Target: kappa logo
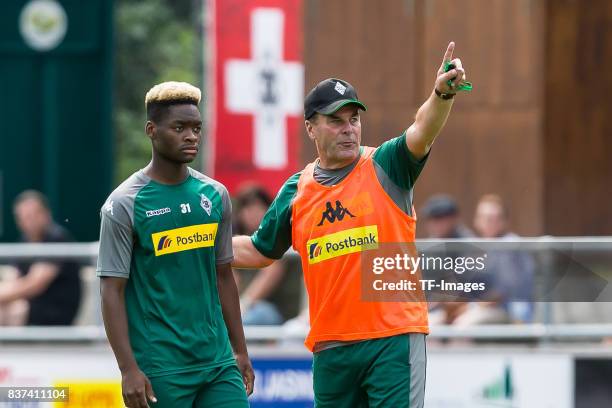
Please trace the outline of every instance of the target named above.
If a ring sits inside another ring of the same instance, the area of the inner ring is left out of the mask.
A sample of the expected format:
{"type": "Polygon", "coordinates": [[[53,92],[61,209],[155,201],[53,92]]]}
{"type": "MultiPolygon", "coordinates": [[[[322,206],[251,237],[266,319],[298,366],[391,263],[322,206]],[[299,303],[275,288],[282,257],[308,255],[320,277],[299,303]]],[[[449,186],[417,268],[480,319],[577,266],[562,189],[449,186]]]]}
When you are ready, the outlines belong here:
{"type": "Polygon", "coordinates": [[[153,210],[148,210],[146,211],[146,215],[148,218],[152,217],[166,214],[171,212],[171,210],[169,207],[153,210]]]}
{"type": "Polygon", "coordinates": [[[348,88],[339,82],[336,82],[335,88],[334,89],[339,93],[343,96],[346,90],[348,88]]]}
{"type": "Polygon", "coordinates": [[[348,208],[344,208],[340,201],[336,200],[335,204],[336,206],[335,210],[329,200],[326,204],[326,208],[322,215],[321,221],[316,226],[322,226],[326,219],[329,223],[333,223],[337,220],[342,221],[347,214],[352,218],[356,217],[350,212],[348,208]]]}

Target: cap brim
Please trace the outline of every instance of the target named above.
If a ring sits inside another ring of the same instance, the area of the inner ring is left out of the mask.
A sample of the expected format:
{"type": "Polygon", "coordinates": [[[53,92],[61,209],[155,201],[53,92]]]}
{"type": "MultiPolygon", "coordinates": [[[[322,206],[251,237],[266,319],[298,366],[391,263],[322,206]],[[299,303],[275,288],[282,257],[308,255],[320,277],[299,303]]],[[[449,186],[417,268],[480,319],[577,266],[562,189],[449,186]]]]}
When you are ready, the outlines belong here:
{"type": "Polygon", "coordinates": [[[321,114],[328,115],[332,114],[336,112],[343,107],[349,104],[353,104],[357,105],[359,109],[366,111],[367,107],[360,101],[355,99],[344,99],[342,100],[338,100],[323,108],[319,109],[315,111],[321,114]]]}

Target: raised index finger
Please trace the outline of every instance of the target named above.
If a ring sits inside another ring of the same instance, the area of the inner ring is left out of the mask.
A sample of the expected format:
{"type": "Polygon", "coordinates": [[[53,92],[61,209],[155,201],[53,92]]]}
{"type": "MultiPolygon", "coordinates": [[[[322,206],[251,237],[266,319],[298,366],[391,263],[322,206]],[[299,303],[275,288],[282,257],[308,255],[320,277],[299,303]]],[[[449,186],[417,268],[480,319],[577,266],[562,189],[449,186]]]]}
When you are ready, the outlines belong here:
{"type": "Polygon", "coordinates": [[[443,63],[452,60],[453,50],[454,52],[455,43],[451,41],[448,45],[447,49],[444,56],[443,63]]]}

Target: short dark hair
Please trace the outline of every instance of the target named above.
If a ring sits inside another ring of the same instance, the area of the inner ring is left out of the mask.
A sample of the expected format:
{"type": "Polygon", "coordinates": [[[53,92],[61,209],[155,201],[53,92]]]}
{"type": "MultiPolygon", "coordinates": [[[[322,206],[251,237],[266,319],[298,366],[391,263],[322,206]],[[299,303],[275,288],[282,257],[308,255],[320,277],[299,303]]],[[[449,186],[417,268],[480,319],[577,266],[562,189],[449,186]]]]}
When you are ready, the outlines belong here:
{"type": "Polygon", "coordinates": [[[256,202],[260,202],[267,207],[271,206],[272,200],[271,196],[268,193],[261,185],[252,184],[244,187],[239,191],[235,198],[237,207],[237,211],[238,210],[256,202]]]}
{"type": "Polygon", "coordinates": [[[13,209],[16,209],[17,206],[23,202],[28,200],[33,199],[39,202],[46,210],[50,209],[47,197],[39,191],[33,189],[29,189],[23,191],[17,195],[14,201],[13,205],[13,209]]]}
{"type": "Polygon", "coordinates": [[[436,194],[427,199],[421,211],[421,215],[426,219],[437,219],[459,215],[459,208],[454,198],[446,194],[436,194]]]}
{"type": "Polygon", "coordinates": [[[185,99],[183,100],[175,100],[158,102],[154,102],[148,103],[146,107],[147,113],[147,120],[158,123],[162,121],[168,113],[169,107],[174,105],[189,104],[193,105],[197,107],[198,105],[194,100],[190,99],[185,99]]]}
{"type": "Polygon", "coordinates": [[[322,115],[317,112],[315,112],[312,116],[305,120],[311,123],[316,124],[321,116],[322,115]]]}

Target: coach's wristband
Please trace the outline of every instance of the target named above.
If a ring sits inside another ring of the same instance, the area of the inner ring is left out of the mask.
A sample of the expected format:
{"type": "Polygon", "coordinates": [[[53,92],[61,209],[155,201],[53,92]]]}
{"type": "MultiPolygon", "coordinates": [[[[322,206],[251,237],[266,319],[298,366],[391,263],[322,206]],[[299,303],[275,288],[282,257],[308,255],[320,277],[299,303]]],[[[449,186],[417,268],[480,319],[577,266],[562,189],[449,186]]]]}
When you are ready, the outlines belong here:
{"type": "Polygon", "coordinates": [[[449,100],[454,98],[455,94],[456,93],[444,93],[440,92],[437,88],[434,88],[434,91],[436,95],[440,98],[444,100],[449,100]]]}

